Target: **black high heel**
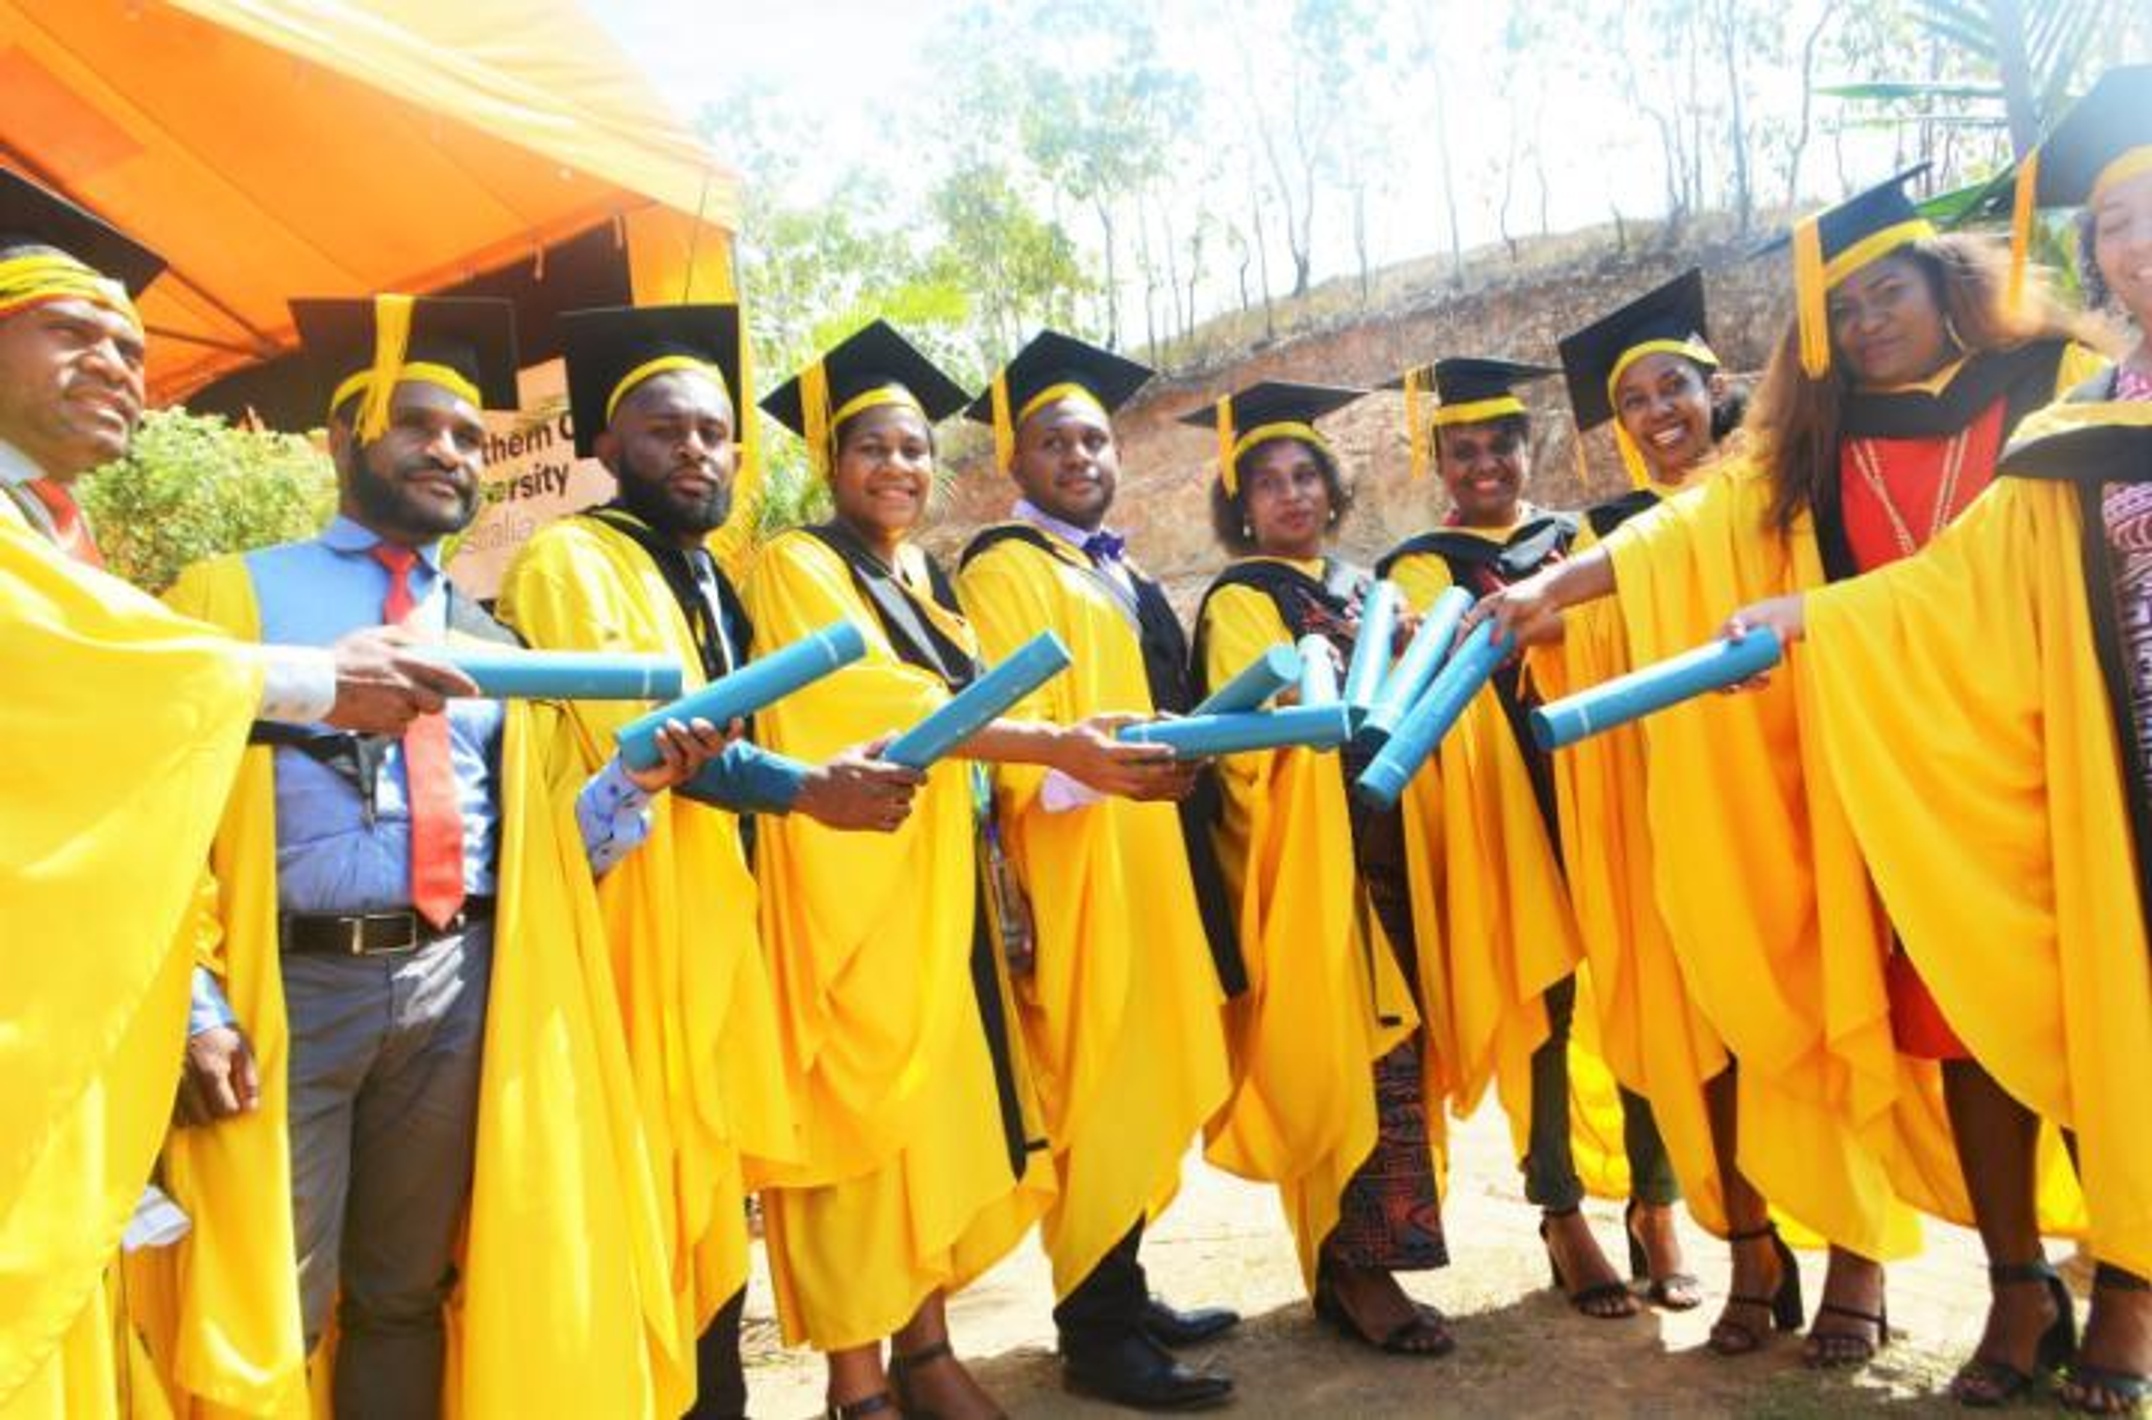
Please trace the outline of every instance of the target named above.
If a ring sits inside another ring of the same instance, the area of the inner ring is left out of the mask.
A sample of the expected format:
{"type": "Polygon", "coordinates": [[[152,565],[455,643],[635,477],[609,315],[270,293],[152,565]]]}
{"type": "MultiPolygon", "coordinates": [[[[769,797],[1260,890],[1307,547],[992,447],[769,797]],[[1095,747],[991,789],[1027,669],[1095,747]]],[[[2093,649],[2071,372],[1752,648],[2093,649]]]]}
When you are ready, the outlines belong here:
{"type": "Polygon", "coordinates": [[[1697,1276],[1684,1272],[1673,1272],[1662,1277],[1651,1275],[1648,1251],[1635,1230],[1635,1216],[1643,1205],[1641,1200],[1632,1197],[1624,1209],[1624,1229],[1628,1246],[1629,1266],[1632,1279],[1646,1284],[1644,1295],[1648,1302],[1667,1311],[1688,1311],[1701,1305],[1701,1284],[1697,1276]]]}
{"type": "Polygon", "coordinates": [[[1610,1281],[1594,1284],[1572,1292],[1569,1288],[1550,1240],[1551,1221],[1576,1215],[1580,1208],[1573,1206],[1562,1210],[1543,1210],[1539,1233],[1548,1258],[1552,1287],[1563,1292],[1572,1306],[1582,1314],[1594,1319],[1607,1320],[1623,1319],[1635,1315],[1635,1304],[1626,1284],[1619,1281],[1610,1281]],[[1594,1303],[1617,1297],[1627,1304],[1627,1310],[1608,1312],[1591,1310],[1594,1303]]]}
{"type": "Polygon", "coordinates": [[[896,1401],[889,1392],[885,1391],[858,1400],[841,1404],[833,1401],[826,1403],[825,1420],[857,1420],[865,1416],[899,1413],[896,1401]]]}
{"type": "Polygon", "coordinates": [[[896,1353],[893,1348],[888,1367],[888,1375],[894,1390],[896,1406],[908,1420],[938,1420],[936,1412],[916,1406],[911,1393],[911,1375],[922,1368],[939,1361],[955,1359],[953,1349],[947,1338],[928,1344],[908,1353],[896,1353]]]}
{"type": "MultiPolygon", "coordinates": [[[[1805,1314],[1800,1276],[1795,1256],[1777,1232],[1776,1225],[1767,1223],[1763,1228],[1728,1234],[1727,1241],[1733,1245],[1769,1237],[1779,1266],[1779,1284],[1772,1295],[1732,1294],[1727,1299],[1727,1312],[1738,1306],[1769,1310],[1774,1331],[1789,1332],[1800,1330],[1805,1314]]],[[[1715,1354],[1725,1357],[1745,1355],[1762,1349],[1766,1336],[1744,1323],[1723,1313],[1712,1327],[1706,1346],[1715,1354]]]]}
{"type": "MultiPolygon", "coordinates": [[[[2073,1357],[2063,1375],[2065,1386],[2059,1397],[2064,1410],[2091,1414],[2126,1415],[2137,1414],[2152,1391],[2152,1376],[2089,1363],[2073,1357]]],[[[2144,1278],[2103,1262],[2096,1267],[2093,1288],[2095,1294],[2103,1290],[2141,1292],[2152,1288],[2144,1278]]]]}
{"type": "Polygon", "coordinates": [[[2021,1370],[2007,1362],[1976,1356],[1959,1368],[1949,1387],[1953,1399],[1966,1408],[2000,1408],[2033,1387],[2041,1376],[2055,1372],[2067,1364],[2076,1347],[2076,1325],[2071,1295],[2053,1267],[2043,1258],[2034,1262],[1991,1265],[1988,1270],[1992,1287],[2037,1283],[2046,1286],[2057,1315],[2038,1340],[2032,1371],[2021,1370]]]}

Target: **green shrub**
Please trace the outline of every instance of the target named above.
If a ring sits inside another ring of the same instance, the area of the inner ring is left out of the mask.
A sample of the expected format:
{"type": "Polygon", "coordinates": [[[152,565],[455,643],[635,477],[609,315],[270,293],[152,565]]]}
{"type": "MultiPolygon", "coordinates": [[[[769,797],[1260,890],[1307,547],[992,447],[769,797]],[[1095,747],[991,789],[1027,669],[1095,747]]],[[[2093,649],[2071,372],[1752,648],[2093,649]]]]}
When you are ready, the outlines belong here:
{"type": "Polygon", "coordinates": [[[128,456],[88,476],[80,492],[109,569],[155,594],[165,590],[185,566],[210,556],[311,536],[327,523],[336,505],[335,479],[328,457],[303,436],[238,429],[222,418],[173,409],[146,413],[128,456]]]}

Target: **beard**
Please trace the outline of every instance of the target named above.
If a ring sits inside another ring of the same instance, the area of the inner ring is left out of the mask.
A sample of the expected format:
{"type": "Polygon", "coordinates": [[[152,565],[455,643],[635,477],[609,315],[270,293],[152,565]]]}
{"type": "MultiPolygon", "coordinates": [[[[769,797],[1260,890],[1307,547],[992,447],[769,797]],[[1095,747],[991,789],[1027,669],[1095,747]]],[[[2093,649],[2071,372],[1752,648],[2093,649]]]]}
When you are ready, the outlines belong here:
{"type": "Polygon", "coordinates": [[[712,472],[713,487],[708,494],[691,498],[674,493],[665,480],[666,470],[647,470],[640,466],[628,449],[620,449],[620,467],[616,475],[619,501],[627,510],[656,531],[667,536],[704,536],[723,526],[732,511],[734,478],[712,472]]]}
{"type": "Polygon", "coordinates": [[[426,460],[413,460],[387,477],[375,471],[364,448],[357,448],[351,455],[352,466],[346,473],[345,484],[369,528],[397,533],[425,542],[460,533],[474,521],[480,500],[480,488],[475,476],[461,486],[455,509],[449,510],[412,492],[402,479],[429,466],[426,460]]]}

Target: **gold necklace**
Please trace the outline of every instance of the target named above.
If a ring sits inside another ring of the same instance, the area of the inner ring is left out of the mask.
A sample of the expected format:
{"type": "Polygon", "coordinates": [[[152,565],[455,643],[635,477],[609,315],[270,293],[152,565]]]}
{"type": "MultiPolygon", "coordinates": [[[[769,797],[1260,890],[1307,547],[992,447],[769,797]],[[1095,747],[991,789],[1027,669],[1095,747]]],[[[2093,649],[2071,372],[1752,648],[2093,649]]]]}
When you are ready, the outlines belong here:
{"type": "Polygon", "coordinates": [[[1943,470],[1927,538],[1916,543],[1908,524],[1894,500],[1883,477],[1872,439],[1856,439],[1851,446],[1856,468],[1884,511],[1903,556],[1911,556],[1941,532],[1951,519],[1971,431],[1968,427],[1953,436],[1946,447],[1943,470]]]}

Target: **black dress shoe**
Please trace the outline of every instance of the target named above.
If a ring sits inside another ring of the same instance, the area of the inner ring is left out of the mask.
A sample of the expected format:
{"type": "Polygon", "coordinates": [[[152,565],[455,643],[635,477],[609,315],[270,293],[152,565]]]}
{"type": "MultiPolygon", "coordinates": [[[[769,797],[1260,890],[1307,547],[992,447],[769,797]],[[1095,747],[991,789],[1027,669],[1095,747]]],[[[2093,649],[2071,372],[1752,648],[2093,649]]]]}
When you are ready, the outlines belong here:
{"type": "Polygon", "coordinates": [[[1064,1353],[1063,1379],[1067,1390],[1127,1408],[1151,1411],[1193,1410],[1222,1405],[1232,1397],[1233,1385],[1228,1377],[1186,1368],[1144,1335],[1130,1335],[1120,1340],[1064,1353]]]}
{"type": "Polygon", "coordinates": [[[1225,1308],[1177,1309],[1153,1295],[1146,1302],[1140,1321],[1143,1331],[1159,1344],[1171,1348],[1191,1347],[1212,1339],[1237,1326],[1242,1319],[1238,1312],[1225,1308]]]}

